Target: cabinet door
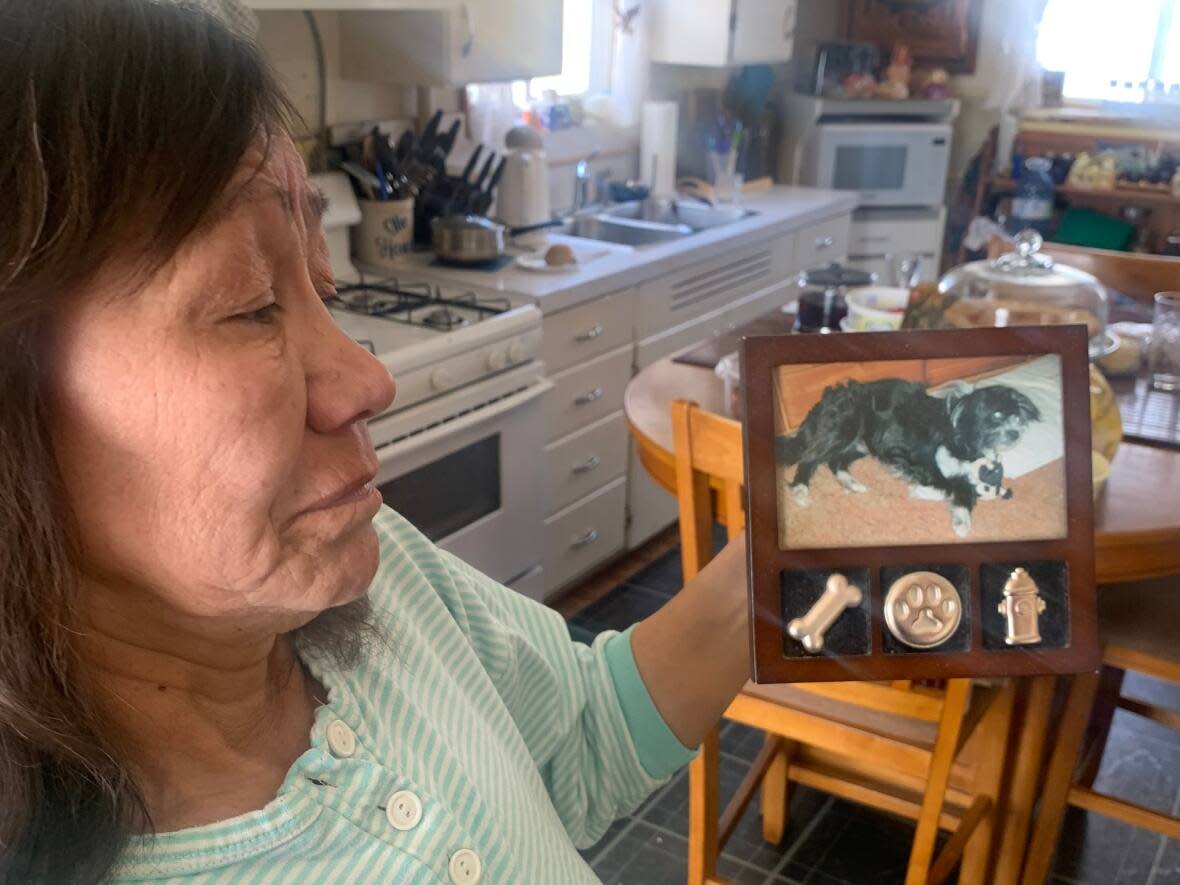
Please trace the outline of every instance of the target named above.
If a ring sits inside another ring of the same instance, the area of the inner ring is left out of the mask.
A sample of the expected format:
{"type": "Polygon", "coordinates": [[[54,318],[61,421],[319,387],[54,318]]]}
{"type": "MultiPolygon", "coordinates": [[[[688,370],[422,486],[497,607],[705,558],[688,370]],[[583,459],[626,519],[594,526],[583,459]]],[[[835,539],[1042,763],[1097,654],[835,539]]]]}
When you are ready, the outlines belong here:
{"type": "Polygon", "coordinates": [[[735,0],[735,5],[732,40],[732,63],[737,64],[784,62],[790,60],[793,50],[797,0],[735,0]]]}
{"type": "Polygon", "coordinates": [[[469,0],[450,13],[454,24],[453,45],[456,53],[454,83],[459,84],[471,82],[498,82],[560,73],[562,65],[562,38],[563,0],[469,0]]]}

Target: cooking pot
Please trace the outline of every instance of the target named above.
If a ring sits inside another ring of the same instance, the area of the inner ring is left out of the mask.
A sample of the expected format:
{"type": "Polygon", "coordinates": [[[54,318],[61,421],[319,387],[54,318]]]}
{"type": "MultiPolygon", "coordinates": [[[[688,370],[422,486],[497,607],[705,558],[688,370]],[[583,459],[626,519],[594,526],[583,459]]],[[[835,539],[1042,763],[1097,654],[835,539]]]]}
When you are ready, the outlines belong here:
{"type": "Polygon", "coordinates": [[[461,265],[480,265],[495,261],[505,254],[504,245],[505,236],[515,236],[563,224],[561,218],[540,223],[509,228],[481,216],[473,215],[449,215],[434,218],[431,223],[433,251],[441,261],[461,265]]]}
{"type": "Polygon", "coordinates": [[[472,215],[452,215],[433,218],[431,225],[433,252],[443,261],[458,264],[479,264],[494,261],[504,254],[505,227],[484,217],[472,215]]]}

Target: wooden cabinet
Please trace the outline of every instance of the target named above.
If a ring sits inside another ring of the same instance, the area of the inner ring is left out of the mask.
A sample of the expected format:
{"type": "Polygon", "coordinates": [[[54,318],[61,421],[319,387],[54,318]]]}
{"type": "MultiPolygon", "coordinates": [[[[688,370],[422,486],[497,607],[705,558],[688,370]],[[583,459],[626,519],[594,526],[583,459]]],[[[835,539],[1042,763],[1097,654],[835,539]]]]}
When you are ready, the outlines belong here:
{"type": "Polygon", "coordinates": [[[660,0],[652,4],[652,60],[663,63],[718,67],[760,63],[778,63],[790,61],[793,50],[797,0],[698,0],[688,5],[681,0],[660,0]]]}
{"type": "Polygon", "coordinates": [[[458,86],[473,82],[497,82],[560,73],[562,60],[562,0],[470,0],[448,8],[398,11],[354,11],[340,14],[342,74],[345,78],[379,82],[433,86],[458,86]]]}

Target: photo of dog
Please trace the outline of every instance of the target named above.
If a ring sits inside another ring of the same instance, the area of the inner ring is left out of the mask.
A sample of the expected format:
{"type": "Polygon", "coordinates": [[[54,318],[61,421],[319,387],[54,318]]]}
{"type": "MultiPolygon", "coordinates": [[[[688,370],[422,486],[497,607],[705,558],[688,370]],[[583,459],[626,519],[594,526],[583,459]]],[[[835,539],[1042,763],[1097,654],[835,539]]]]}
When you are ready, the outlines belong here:
{"type": "Polygon", "coordinates": [[[1065,536],[1063,445],[1061,433],[1060,365],[1055,357],[1033,359],[969,377],[955,376],[956,360],[906,361],[901,372],[890,374],[891,364],[848,364],[848,377],[840,378],[840,363],[825,366],[822,387],[802,387],[785,375],[777,378],[783,403],[774,446],[779,478],[781,548],[947,543],[989,540],[1029,540],[1065,536]],[[987,519],[981,528],[976,519],[987,507],[987,519]]]}

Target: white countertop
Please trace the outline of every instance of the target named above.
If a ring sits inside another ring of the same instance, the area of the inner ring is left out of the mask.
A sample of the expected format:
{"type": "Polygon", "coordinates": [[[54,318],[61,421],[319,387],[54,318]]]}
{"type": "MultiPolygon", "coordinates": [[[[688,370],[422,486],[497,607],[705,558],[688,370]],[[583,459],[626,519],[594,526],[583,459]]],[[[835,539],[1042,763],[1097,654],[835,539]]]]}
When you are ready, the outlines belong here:
{"type": "MultiPolygon", "coordinates": [[[[594,255],[573,271],[552,274],[531,272],[510,264],[495,272],[457,269],[437,265],[431,253],[417,253],[405,256],[398,263],[416,278],[469,287],[481,294],[501,293],[517,300],[530,299],[546,314],[655,278],[690,263],[723,254],[736,243],[745,244],[768,239],[816,222],[850,212],[858,205],[855,193],[783,186],[743,198],[743,206],[756,214],[734,223],[664,243],[635,247],[557,235],[544,237],[550,242],[568,242],[579,256],[594,255]]],[[[536,245],[540,235],[536,235],[524,241],[536,245]]]]}

